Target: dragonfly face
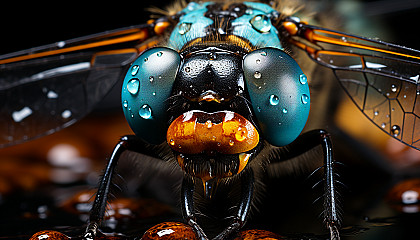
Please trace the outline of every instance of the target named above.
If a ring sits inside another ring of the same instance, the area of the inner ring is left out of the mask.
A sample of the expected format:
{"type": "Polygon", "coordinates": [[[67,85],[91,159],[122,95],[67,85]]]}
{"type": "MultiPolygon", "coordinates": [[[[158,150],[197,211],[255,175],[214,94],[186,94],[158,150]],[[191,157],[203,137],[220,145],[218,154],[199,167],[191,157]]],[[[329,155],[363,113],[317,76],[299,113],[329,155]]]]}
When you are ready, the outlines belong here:
{"type": "Polygon", "coordinates": [[[310,105],[309,90],[306,77],[295,61],[283,51],[279,40],[267,15],[275,13],[274,9],[258,4],[255,6],[264,6],[262,10],[253,9],[254,4],[232,4],[224,11],[222,4],[206,4],[190,4],[169,39],[169,46],[182,48],[179,55],[171,49],[157,48],[148,50],[138,58],[128,72],[124,81],[122,101],[126,118],[137,135],[150,143],[159,144],[164,139],[163,130],[168,129],[166,136],[167,143],[173,150],[182,169],[191,175],[206,179],[230,177],[241,172],[247,164],[260,149],[264,138],[277,147],[289,144],[300,134],[307,120],[310,105]],[[255,49],[248,37],[250,33],[263,36],[266,40],[259,43],[266,48],[255,49]],[[220,34],[225,31],[234,32],[242,31],[241,35],[220,34]],[[203,29],[202,24],[211,24],[203,29]],[[159,134],[154,130],[159,128],[159,134]]]}

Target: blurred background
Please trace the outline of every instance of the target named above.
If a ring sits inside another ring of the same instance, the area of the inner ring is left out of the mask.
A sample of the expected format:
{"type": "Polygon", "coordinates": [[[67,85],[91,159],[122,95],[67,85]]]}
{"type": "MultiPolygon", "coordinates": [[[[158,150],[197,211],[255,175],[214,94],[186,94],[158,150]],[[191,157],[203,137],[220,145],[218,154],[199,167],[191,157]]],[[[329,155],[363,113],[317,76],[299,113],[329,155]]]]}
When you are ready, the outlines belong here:
{"type": "MultiPolygon", "coordinates": [[[[57,229],[75,234],[83,230],[91,197],[107,158],[120,136],[132,133],[123,116],[120,105],[120,83],[113,90],[95,110],[84,119],[66,129],[45,137],[0,150],[0,239],[27,239],[35,232],[45,229],[57,229]]],[[[420,152],[395,141],[371,123],[357,108],[346,95],[328,69],[317,70],[313,74],[313,88],[310,93],[314,102],[307,128],[323,128],[330,132],[333,140],[336,160],[343,163],[344,167],[340,167],[341,180],[346,186],[342,193],[344,216],[343,239],[406,239],[413,234],[419,235],[416,225],[420,220],[420,152]]],[[[169,1],[153,1],[79,2],[58,2],[52,5],[37,1],[27,3],[13,2],[2,7],[0,18],[2,25],[0,54],[11,52],[82,36],[146,22],[150,18],[145,8],[151,6],[164,7],[169,1]]],[[[315,17],[314,22],[323,22],[328,27],[363,36],[375,38],[420,50],[417,27],[420,4],[420,0],[359,0],[315,0],[306,2],[321,17],[315,17]]],[[[129,194],[113,206],[105,228],[111,232],[143,231],[156,222],[175,219],[180,220],[177,193],[172,186],[179,182],[180,172],[163,165],[151,164],[152,158],[147,160],[149,169],[163,174],[141,174],[127,173],[122,184],[129,194]]],[[[274,219],[280,224],[254,225],[285,235],[295,232],[304,232],[296,238],[323,238],[321,224],[313,224],[306,215],[318,216],[312,209],[311,200],[294,201],[296,197],[309,198],[299,185],[292,184],[288,197],[268,201],[255,219],[260,220],[274,219]],[[275,206],[281,210],[268,214],[275,206]],[[305,206],[299,204],[308,202],[305,206]]],[[[140,157],[132,155],[131,160],[124,161],[120,167],[130,169],[140,157]]]]}

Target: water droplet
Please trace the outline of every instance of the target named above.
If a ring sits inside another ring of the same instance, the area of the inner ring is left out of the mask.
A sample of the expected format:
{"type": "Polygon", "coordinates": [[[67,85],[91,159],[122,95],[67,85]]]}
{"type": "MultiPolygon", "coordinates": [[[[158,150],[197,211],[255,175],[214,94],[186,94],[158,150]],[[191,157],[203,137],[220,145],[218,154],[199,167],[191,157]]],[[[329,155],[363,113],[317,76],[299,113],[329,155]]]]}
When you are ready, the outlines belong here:
{"type": "Polygon", "coordinates": [[[155,96],[156,96],[156,92],[153,92],[152,95],[155,96]]]}
{"type": "Polygon", "coordinates": [[[149,76],[149,80],[151,84],[154,80],[154,77],[153,76],[149,76]]]}
{"type": "Polygon", "coordinates": [[[270,104],[274,106],[279,104],[279,100],[278,96],[274,95],[270,95],[270,96],[269,100],[270,104]]]}
{"type": "Polygon", "coordinates": [[[234,145],[234,141],[233,140],[229,140],[229,145],[232,146],[234,145]]]}
{"type": "Polygon", "coordinates": [[[251,15],[253,14],[253,10],[251,9],[247,9],[245,12],[246,14],[251,15]]]}
{"type": "Polygon", "coordinates": [[[66,44],[67,43],[63,41],[59,41],[58,43],[57,41],[57,45],[56,43],[57,47],[61,48],[65,46],[66,44]]]}
{"type": "Polygon", "coordinates": [[[394,137],[396,137],[400,134],[401,130],[399,126],[397,125],[393,125],[391,128],[391,132],[394,137]]]}
{"type": "Polygon", "coordinates": [[[267,56],[267,52],[263,51],[259,54],[262,56],[267,56]]]}
{"type": "Polygon", "coordinates": [[[134,65],[132,68],[131,75],[134,76],[138,73],[139,67],[138,65],[134,65]]]}
{"type": "Polygon", "coordinates": [[[397,90],[397,86],[393,84],[391,86],[391,90],[392,92],[396,92],[397,90]]]}
{"type": "Polygon", "coordinates": [[[128,107],[128,102],[129,101],[125,100],[123,102],[123,107],[126,108],[128,107]]]}
{"type": "Polygon", "coordinates": [[[342,37],[341,39],[343,42],[347,42],[347,38],[346,37],[342,37]]]}
{"type": "Polygon", "coordinates": [[[239,127],[237,132],[235,134],[235,139],[240,142],[244,141],[246,139],[248,132],[246,128],[241,128],[239,127]]]}
{"type": "Polygon", "coordinates": [[[186,67],[184,68],[185,72],[190,72],[191,70],[191,68],[190,67],[186,67]]]}
{"type": "Polygon", "coordinates": [[[309,101],[309,96],[305,94],[303,94],[302,93],[301,100],[303,104],[307,104],[309,101]]]}
{"type": "Polygon", "coordinates": [[[257,111],[260,112],[261,112],[262,108],[261,110],[261,107],[257,107],[257,111]]]}
{"type": "Polygon", "coordinates": [[[261,60],[260,59],[256,59],[256,64],[260,64],[261,62],[261,60]]]}
{"type": "Polygon", "coordinates": [[[265,33],[270,31],[272,25],[270,19],[265,15],[260,14],[255,16],[250,20],[250,23],[253,27],[256,30],[262,33],[265,33]]]}
{"type": "Polygon", "coordinates": [[[383,122],[381,125],[382,128],[385,128],[386,126],[385,122],[384,124],[383,122]]]}
{"type": "Polygon", "coordinates": [[[379,114],[379,111],[375,111],[374,114],[376,116],[380,115],[379,114]]]}
{"type": "Polygon", "coordinates": [[[171,146],[175,145],[175,141],[172,139],[170,139],[170,145],[173,145],[171,146]]]}
{"type": "Polygon", "coordinates": [[[25,118],[29,116],[33,113],[32,109],[28,107],[25,107],[18,111],[14,111],[12,114],[12,117],[15,122],[20,122],[25,118]]]}
{"type": "Polygon", "coordinates": [[[151,119],[152,117],[152,110],[150,106],[146,104],[145,104],[140,108],[139,113],[140,117],[142,117],[144,119],[151,119]]]}
{"type": "Polygon", "coordinates": [[[416,93],[418,95],[420,95],[420,90],[417,90],[416,93]]]}
{"type": "Polygon", "coordinates": [[[282,111],[284,114],[288,113],[288,110],[285,108],[283,108],[282,111]]]}
{"type": "Polygon", "coordinates": [[[62,117],[62,118],[66,119],[70,117],[71,117],[72,113],[70,110],[64,110],[61,115],[62,117]]]}
{"type": "Polygon", "coordinates": [[[148,60],[147,56],[145,59],[144,57],[144,62],[147,62],[148,60]]]}
{"type": "Polygon", "coordinates": [[[261,73],[257,71],[254,73],[254,76],[256,79],[260,79],[262,75],[261,74],[261,73]]]}
{"type": "Polygon", "coordinates": [[[213,124],[211,121],[212,120],[208,120],[205,122],[205,126],[208,128],[211,128],[213,124]]]}
{"type": "Polygon", "coordinates": [[[160,57],[163,55],[163,51],[162,53],[161,51],[157,53],[157,56],[160,57]]]}
{"type": "Polygon", "coordinates": [[[127,84],[127,89],[130,93],[134,95],[138,93],[140,83],[138,79],[134,78],[130,80],[127,84]]]}
{"type": "Polygon", "coordinates": [[[178,33],[182,35],[183,35],[190,31],[192,23],[187,23],[183,22],[185,23],[181,23],[178,28],[178,33]]]}
{"type": "Polygon", "coordinates": [[[305,74],[301,74],[299,77],[299,80],[301,84],[306,84],[307,82],[307,78],[305,74]]]}

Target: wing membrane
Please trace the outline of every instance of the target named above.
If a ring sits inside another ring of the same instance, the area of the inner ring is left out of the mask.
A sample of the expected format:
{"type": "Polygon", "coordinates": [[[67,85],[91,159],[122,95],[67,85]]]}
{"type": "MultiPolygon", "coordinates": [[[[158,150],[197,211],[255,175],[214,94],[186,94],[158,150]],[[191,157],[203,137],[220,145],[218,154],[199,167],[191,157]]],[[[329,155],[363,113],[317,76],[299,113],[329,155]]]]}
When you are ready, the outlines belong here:
{"type": "Polygon", "coordinates": [[[388,43],[374,39],[370,39],[314,26],[303,24],[299,24],[299,30],[289,39],[293,44],[306,51],[313,60],[333,70],[335,75],[347,93],[360,110],[378,127],[393,137],[412,147],[420,150],[420,89],[419,85],[420,63],[420,51],[388,43]]]}
{"type": "Polygon", "coordinates": [[[56,43],[0,56],[0,123],[0,147],[15,144],[36,137],[54,132],[75,122],[91,111],[94,107],[125,73],[128,66],[138,55],[142,47],[141,43],[148,38],[150,25],[141,25],[56,43]]]}

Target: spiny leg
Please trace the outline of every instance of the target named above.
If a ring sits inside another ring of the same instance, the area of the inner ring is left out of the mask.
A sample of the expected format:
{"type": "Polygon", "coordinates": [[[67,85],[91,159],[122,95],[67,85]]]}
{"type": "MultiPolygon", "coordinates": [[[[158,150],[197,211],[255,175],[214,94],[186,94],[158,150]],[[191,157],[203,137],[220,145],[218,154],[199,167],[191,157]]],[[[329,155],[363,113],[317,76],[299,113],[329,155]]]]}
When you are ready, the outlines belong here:
{"type": "Polygon", "coordinates": [[[117,163],[122,153],[127,150],[133,151],[150,155],[155,155],[150,150],[146,148],[146,144],[135,136],[133,135],[128,135],[121,138],[114,148],[109,160],[103,176],[102,176],[96,195],[90,214],[89,222],[84,234],[83,238],[87,240],[91,240],[95,239],[98,227],[104,216],[107,204],[109,193],[113,177],[117,163]]]}
{"type": "MultiPolygon", "coordinates": [[[[253,196],[254,186],[254,176],[253,172],[251,168],[246,168],[241,175],[241,191],[240,200],[239,204],[238,209],[231,222],[229,226],[227,227],[219,234],[213,239],[218,240],[226,239],[228,237],[233,233],[237,232],[246,222],[247,216],[251,205],[251,201],[253,196]]],[[[193,198],[195,184],[191,176],[185,175],[184,180],[182,184],[182,209],[184,217],[188,223],[194,230],[196,234],[199,239],[208,239],[206,235],[202,229],[197,222],[196,217],[193,198]]]]}
{"type": "Polygon", "coordinates": [[[306,152],[319,145],[321,145],[323,151],[324,173],[323,181],[324,185],[323,205],[324,209],[323,213],[325,222],[330,233],[331,239],[337,240],[340,239],[339,232],[340,224],[340,219],[338,215],[338,203],[336,199],[336,191],[334,175],[335,173],[335,168],[334,164],[331,140],[329,134],[324,130],[312,130],[301,135],[293,142],[284,148],[278,148],[273,151],[278,157],[271,159],[272,162],[276,161],[282,161],[296,157],[306,152]]]}

